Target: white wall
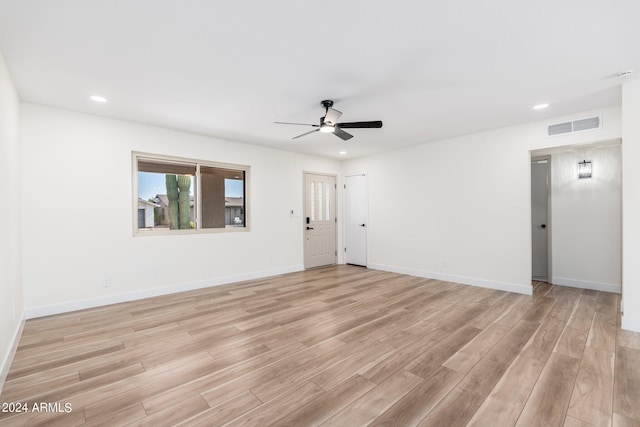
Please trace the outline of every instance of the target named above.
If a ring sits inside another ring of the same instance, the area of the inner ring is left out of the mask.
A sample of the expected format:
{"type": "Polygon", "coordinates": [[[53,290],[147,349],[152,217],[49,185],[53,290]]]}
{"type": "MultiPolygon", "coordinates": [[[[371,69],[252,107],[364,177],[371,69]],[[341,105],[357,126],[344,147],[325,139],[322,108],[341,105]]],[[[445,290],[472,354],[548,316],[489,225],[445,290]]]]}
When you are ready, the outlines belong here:
{"type": "Polygon", "coordinates": [[[640,170],[638,163],[640,157],[640,80],[623,84],[623,99],[622,104],[623,124],[622,129],[623,141],[622,146],[623,166],[623,290],[624,314],[622,320],[622,328],[640,331],[640,170]]]}
{"type": "Polygon", "coordinates": [[[18,127],[19,101],[3,58],[0,53],[0,184],[2,188],[0,200],[0,391],[1,391],[23,323],[23,301],[21,271],[21,246],[20,227],[21,216],[20,175],[19,171],[20,163],[18,140],[18,127]]]}
{"type": "Polygon", "coordinates": [[[621,162],[620,145],[615,145],[578,147],[567,152],[551,155],[551,180],[552,218],[551,222],[553,269],[552,283],[615,292],[621,292],[621,162]],[[578,179],[577,163],[584,160],[592,161],[593,173],[591,179],[578,179]]]}
{"type": "MultiPolygon", "coordinates": [[[[526,293],[530,293],[530,236],[529,163],[531,150],[621,138],[621,109],[616,107],[425,144],[343,162],[295,154],[23,103],[20,117],[22,169],[23,231],[23,282],[28,317],[202,286],[302,269],[303,258],[301,217],[289,218],[290,209],[302,211],[302,171],[348,174],[367,173],[369,198],[368,256],[371,267],[526,293]],[[251,165],[252,232],[179,236],[132,237],[131,150],[251,165]],[[603,129],[555,138],[546,138],[546,125],[585,116],[603,114],[603,129]],[[98,226],[93,221],[94,209],[85,207],[103,206],[98,226]],[[111,288],[102,288],[103,279],[110,279],[111,288]]],[[[640,301],[640,297],[626,287],[625,300],[640,301]]],[[[624,283],[631,283],[632,269],[625,268],[624,283]]],[[[625,205],[636,196],[625,194],[625,205]]],[[[337,242],[342,248],[342,233],[337,242]]]]}
{"type": "MultiPolygon", "coordinates": [[[[368,256],[371,267],[520,292],[530,293],[530,150],[621,138],[621,108],[611,108],[425,144],[343,162],[322,159],[33,105],[21,104],[20,119],[23,193],[12,196],[23,200],[23,284],[28,315],[35,316],[184,289],[302,269],[302,217],[289,218],[290,209],[302,210],[302,170],[343,174],[367,173],[369,198],[368,256]],[[131,150],[251,165],[251,232],[179,236],[132,237],[131,150]],[[547,139],[546,125],[602,113],[603,129],[547,139]],[[93,222],[94,206],[103,206],[98,226],[93,222]],[[111,280],[111,288],[101,288],[104,278],[111,280]]],[[[640,264],[632,261],[640,258],[640,177],[627,169],[625,176],[625,266],[623,279],[627,326],[640,319],[640,264]]],[[[623,106],[625,117],[637,117],[640,112],[640,87],[627,84],[623,106]]],[[[623,153],[627,162],[640,157],[640,143],[623,143],[623,153]]],[[[628,118],[624,132],[627,141],[640,141],[640,129],[628,118]]],[[[3,150],[17,139],[3,136],[3,150]]],[[[17,116],[3,113],[1,118],[17,116]]],[[[342,247],[341,232],[337,244],[342,247]]]]}
{"type": "Polygon", "coordinates": [[[368,177],[369,216],[368,249],[370,267],[525,293],[531,293],[530,178],[530,151],[547,147],[577,144],[620,138],[620,108],[612,108],[444,140],[347,161],[343,166],[343,175],[366,173],[368,177]],[[593,114],[603,114],[603,127],[597,130],[552,138],[546,136],[546,125],[589,116],[593,114]]]}
{"type": "Polygon", "coordinates": [[[23,168],[23,226],[25,304],[28,317],[41,315],[140,297],[302,269],[303,261],[302,217],[290,218],[290,209],[301,212],[303,191],[302,178],[303,170],[339,174],[340,162],[125,122],[22,103],[20,121],[23,168]],[[132,237],[133,211],[131,151],[139,151],[230,163],[250,165],[250,232],[168,236],[132,237]],[[110,280],[111,288],[102,288],[104,278],[110,280]]]}

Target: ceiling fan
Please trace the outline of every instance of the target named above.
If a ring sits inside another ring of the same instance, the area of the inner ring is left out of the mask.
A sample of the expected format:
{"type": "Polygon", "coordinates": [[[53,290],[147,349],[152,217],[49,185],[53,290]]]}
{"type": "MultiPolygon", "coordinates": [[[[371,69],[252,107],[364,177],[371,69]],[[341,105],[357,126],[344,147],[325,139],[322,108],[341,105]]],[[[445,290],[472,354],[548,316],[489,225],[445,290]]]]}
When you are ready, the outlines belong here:
{"type": "Polygon", "coordinates": [[[325,116],[320,118],[320,124],[312,124],[281,122],[274,122],[278,124],[285,124],[309,126],[318,128],[294,137],[291,139],[296,139],[319,131],[323,133],[332,133],[345,141],[353,137],[352,135],[342,129],[374,128],[381,128],[383,124],[382,121],[374,121],[352,122],[339,123],[337,122],[343,113],[330,107],[335,103],[331,100],[322,100],[321,105],[326,109],[325,116]]]}

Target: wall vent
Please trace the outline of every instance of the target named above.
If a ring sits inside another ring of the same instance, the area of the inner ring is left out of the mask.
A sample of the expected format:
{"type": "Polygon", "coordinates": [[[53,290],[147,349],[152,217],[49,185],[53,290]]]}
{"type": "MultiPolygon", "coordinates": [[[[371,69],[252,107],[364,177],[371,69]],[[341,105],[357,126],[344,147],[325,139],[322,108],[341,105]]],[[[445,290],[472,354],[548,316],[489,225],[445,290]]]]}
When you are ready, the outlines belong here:
{"type": "Polygon", "coordinates": [[[601,126],[601,120],[599,116],[598,116],[567,122],[551,125],[548,126],[548,136],[554,136],[590,130],[599,129],[601,126]]]}

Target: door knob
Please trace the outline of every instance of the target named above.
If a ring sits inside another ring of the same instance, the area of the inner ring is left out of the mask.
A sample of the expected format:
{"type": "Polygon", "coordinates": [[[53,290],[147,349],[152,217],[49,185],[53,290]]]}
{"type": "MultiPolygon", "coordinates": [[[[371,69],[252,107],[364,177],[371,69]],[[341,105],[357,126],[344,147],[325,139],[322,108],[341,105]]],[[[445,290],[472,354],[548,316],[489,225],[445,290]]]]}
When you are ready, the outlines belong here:
{"type": "Polygon", "coordinates": [[[361,227],[365,227],[365,224],[360,224],[361,227]]]}
{"type": "Polygon", "coordinates": [[[311,227],[308,227],[307,225],[306,229],[308,230],[312,230],[315,228],[311,227]]]}
{"type": "Polygon", "coordinates": [[[546,227],[546,224],[542,224],[540,227],[543,229],[547,228],[546,227]]]}

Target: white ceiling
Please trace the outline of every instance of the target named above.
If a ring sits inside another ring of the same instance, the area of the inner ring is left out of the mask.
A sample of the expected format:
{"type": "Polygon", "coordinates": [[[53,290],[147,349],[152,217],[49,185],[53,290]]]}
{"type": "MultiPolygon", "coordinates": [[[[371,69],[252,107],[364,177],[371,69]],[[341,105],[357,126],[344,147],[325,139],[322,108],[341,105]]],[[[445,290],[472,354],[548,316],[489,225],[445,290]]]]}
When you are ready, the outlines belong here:
{"type": "Polygon", "coordinates": [[[198,133],[231,140],[335,158],[351,157],[620,103],[620,71],[637,69],[633,79],[640,75],[640,2],[636,0],[576,0],[396,1],[368,0],[311,2],[302,0],[246,1],[196,0],[0,0],[0,48],[22,101],[198,133]],[[278,121],[317,123],[323,112],[319,101],[332,98],[344,121],[383,120],[383,129],[350,130],[355,137],[345,142],[332,135],[317,133],[294,141],[290,138],[309,129],[272,123],[278,121]],[[98,105],[87,98],[96,93],[110,100],[98,105]],[[549,109],[534,112],[532,105],[549,102],[549,109]]]}

